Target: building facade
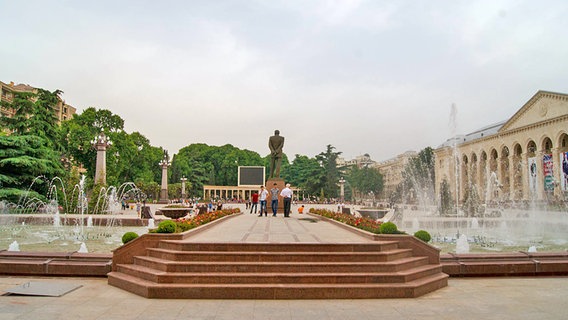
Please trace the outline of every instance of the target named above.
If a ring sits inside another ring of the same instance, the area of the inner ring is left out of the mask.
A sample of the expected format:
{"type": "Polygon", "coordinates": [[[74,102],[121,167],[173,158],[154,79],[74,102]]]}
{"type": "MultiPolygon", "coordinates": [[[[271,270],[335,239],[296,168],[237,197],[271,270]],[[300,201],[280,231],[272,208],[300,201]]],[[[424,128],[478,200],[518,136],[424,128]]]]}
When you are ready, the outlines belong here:
{"type": "MultiPolygon", "coordinates": [[[[12,102],[16,93],[21,92],[28,92],[37,93],[37,90],[38,89],[26,84],[15,84],[11,82],[7,84],[0,81],[0,97],[2,101],[7,102],[12,102]]],[[[71,119],[76,112],[76,108],[70,105],[66,104],[64,100],[58,98],[58,103],[53,107],[54,111],[59,123],[66,120],[71,119]]],[[[12,117],[14,114],[14,110],[10,109],[11,108],[0,107],[0,113],[5,116],[12,117]]]]}
{"type": "Polygon", "coordinates": [[[413,151],[408,151],[395,157],[381,162],[376,163],[373,167],[377,168],[383,176],[383,195],[386,199],[390,195],[394,193],[397,187],[403,180],[403,172],[410,159],[417,156],[417,152],[413,151]]]}
{"type": "Polygon", "coordinates": [[[489,126],[467,135],[453,137],[435,150],[435,161],[436,195],[440,198],[440,191],[443,181],[447,182],[453,198],[463,202],[467,194],[473,191],[477,192],[480,200],[486,202],[497,201],[564,200],[568,193],[568,94],[539,91],[528,101],[508,120],[489,126]]]}

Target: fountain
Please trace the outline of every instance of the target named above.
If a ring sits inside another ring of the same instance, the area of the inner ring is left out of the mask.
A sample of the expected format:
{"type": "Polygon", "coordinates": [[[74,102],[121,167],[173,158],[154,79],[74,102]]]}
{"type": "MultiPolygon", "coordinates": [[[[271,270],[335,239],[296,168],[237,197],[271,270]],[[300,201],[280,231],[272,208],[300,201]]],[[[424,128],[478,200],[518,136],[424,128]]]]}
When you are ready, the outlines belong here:
{"type": "Polygon", "coordinates": [[[13,240],[17,240],[18,248],[22,247],[24,251],[34,251],[55,252],[59,251],[72,252],[68,247],[76,244],[83,243],[88,246],[91,252],[109,252],[122,244],[121,237],[127,231],[133,231],[139,234],[147,233],[148,229],[141,224],[136,226],[122,227],[123,221],[115,217],[120,211],[120,199],[127,198],[143,199],[142,192],[132,183],[125,183],[118,187],[102,188],[93,208],[89,208],[86,191],[86,177],[81,175],[80,182],[67,191],[60,178],[51,179],[45,201],[36,198],[30,199],[26,196],[22,197],[17,203],[10,203],[6,201],[0,201],[0,246],[14,246],[13,240]]]}
{"type": "MultiPolygon", "coordinates": [[[[565,251],[568,245],[568,215],[565,209],[546,209],[538,206],[534,199],[527,204],[509,201],[512,197],[507,193],[498,177],[497,171],[499,167],[486,166],[483,172],[478,173],[471,171],[468,177],[478,174],[482,177],[485,185],[477,186],[459,175],[468,169],[457,170],[461,165],[457,149],[458,141],[464,141],[458,137],[448,141],[456,166],[448,166],[447,176],[457,183],[453,195],[445,200],[450,204],[447,211],[442,210],[442,201],[437,202],[428,196],[434,190],[422,190],[418,193],[420,177],[409,176],[412,185],[406,188],[413,188],[404,192],[415,194],[414,203],[404,203],[399,206],[398,225],[400,230],[405,230],[410,233],[420,229],[428,231],[432,237],[432,244],[445,252],[465,251],[465,241],[469,246],[468,252],[526,251],[530,250],[549,251],[565,251]],[[463,205],[455,195],[463,192],[463,205]],[[485,198],[480,199],[478,192],[485,198]]],[[[456,106],[452,105],[450,125],[452,137],[456,137],[456,106]]],[[[431,189],[435,184],[430,181],[431,189]]],[[[475,170],[472,165],[469,170],[475,170]]]]}
{"type": "Polygon", "coordinates": [[[82,242],[78,251],[76,252],[83,253],[88,253],[88,250],[85,243],[83,242],[82,242]]]}
{"type": "Polygon", "coordinates": [[[19,247],[19,243],[16,241],[14,241],[9,245],[8,250],[9,251],[20,251],[19,247]]]}
{"type": "Polygon", "coordinates": [[[465,253],[469,253],[470,249],[469,243],[466,235],[464,234],[461,234],[456,242],[456,253],[461,254],[465,253]]]}

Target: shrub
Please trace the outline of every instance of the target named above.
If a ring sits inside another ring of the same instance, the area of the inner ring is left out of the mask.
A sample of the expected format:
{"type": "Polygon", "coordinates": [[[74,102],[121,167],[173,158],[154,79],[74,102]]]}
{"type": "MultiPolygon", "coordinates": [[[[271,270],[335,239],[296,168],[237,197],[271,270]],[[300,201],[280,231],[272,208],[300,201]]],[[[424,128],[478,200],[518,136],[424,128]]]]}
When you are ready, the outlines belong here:
{"type": "Polygon", "coordinates": [[[420,230],[416,232],[415,231],[414,236],[417,238],[427,243],[431,240],[431,236],[427,231],[423,230],[420,230]]]}
{"type": "Polygon", "coordinates": [[[125,244],[131,241],[132,240],[136,239],[139,235],[137,233],[133,232],[126,232],[122,237],[122,243],[125,244]]]}
{"type": "Polygon", "coordinates": [[[396,225],[394,223],[390,222],[385,222],[380,225],[380,233],[383,234],[398,234],[399,232],[396,225]]]}
{"type": "Polygon", "coordinates": [[[165,220],[160,222],[156,231],[158,233],[175,233],[176,231],[176,224],[174,221],[170,220],[165,220]]]}

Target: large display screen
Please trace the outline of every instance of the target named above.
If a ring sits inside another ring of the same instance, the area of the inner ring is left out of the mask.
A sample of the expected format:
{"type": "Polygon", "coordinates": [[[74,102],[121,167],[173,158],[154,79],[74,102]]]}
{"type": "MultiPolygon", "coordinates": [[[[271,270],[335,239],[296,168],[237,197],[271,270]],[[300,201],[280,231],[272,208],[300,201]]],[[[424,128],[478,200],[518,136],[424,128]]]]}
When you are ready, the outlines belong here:
{"type": "Polygon", "coordinates": [[[238,166],[238,186],[256,186],[258,187],[265,184],[265,168],[261,166],[238,166]]]}

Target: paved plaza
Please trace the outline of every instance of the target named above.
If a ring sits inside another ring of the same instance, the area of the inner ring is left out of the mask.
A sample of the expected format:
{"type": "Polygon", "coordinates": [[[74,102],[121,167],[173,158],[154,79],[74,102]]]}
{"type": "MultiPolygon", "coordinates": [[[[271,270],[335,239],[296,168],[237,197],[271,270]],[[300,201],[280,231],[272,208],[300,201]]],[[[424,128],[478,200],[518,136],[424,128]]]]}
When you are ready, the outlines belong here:
{"type": "MultiPolygon", "coordinates": [[[[448,286],[429,294],[413,299],[349,300],[191,300],[147,299],[109,285],[106,278],[69,278],[9,277],[0,277],[0,292],[30,281],[40,281],[80,285],[81,287],[60,297],[18,296],[0,296],[0,319],[157,319],[161,320],[174,319],[311,319],[421,319],[567,319],[568,315],[565,304],[568,298],[568,277],[512,278],[450,278],[448,286]]],[[[247,212],[187,239],[187,241],[270,242],[363,242],[369,241],[324,221],[316,221],[307,215],[292,214],[291,218],[275,217],[259,217],[247,212]]]]}

